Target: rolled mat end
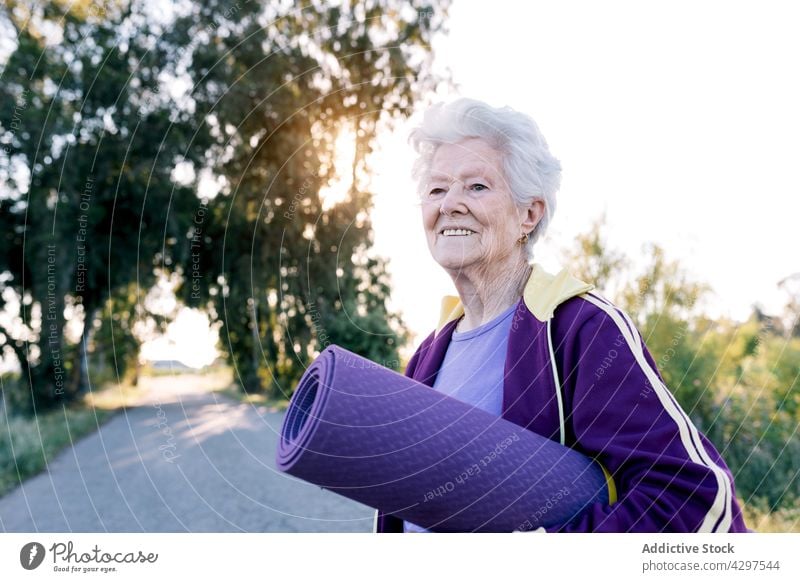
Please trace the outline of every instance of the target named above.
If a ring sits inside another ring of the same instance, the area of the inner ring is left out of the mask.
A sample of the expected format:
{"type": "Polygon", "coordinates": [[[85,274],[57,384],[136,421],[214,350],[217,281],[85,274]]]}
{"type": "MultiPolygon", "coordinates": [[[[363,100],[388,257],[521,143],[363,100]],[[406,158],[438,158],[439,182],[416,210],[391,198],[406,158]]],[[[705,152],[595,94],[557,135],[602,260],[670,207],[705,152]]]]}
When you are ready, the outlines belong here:
{"type": "Polygon", "coordinates": [[[604,468],[596,461],[509,421],[469,405],[332,344],[308,367],[291,399],[280,432],[276,458],[277,469],[433,531],[509,531],[555,525],[570,520],[593,503],[609,503],[609,485],[604,468]]]}

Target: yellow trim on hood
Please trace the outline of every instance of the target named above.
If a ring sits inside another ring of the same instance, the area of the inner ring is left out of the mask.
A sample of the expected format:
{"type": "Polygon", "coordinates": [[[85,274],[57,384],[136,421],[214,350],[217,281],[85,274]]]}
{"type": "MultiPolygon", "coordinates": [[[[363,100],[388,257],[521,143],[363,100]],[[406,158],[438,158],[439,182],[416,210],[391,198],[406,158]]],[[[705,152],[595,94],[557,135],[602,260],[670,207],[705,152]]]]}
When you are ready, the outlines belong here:
{"type": "Polygon", "coordinates": [[[447,323],[460,317],[464,312],[463,306],[458,296],[444,296],[442,299],[440,318],[436,331],[437,334],[447,323]]]}
{"type": "Polygon", "coordinates": [[[552,316],[556,307],[571,297],[584,293],[594,288],[593,284],[587,283],[575,277],[563,268],[555,275],[548,274],[539,264],[534,264],[532,273],[524,290],[523,295],[526,305],[534,316],[542,322],[549,320],[552,316]]]}
{"type": "MultiPolygon", "coordinates": [[[[545,322],[551,318],[557,306],[572,297],[593,289],[594,285],[581,281],[562,268],[557,274],[553,275],[544,270],[538,263],[534,263],[531,274],[523,292],[524,301],[529,310],[538,320],[545,322]]],[[[464,312],[463,306],[458,296],[445,296],[442,300],[440,316],[436,331],[437,335],[446,324],[460,317],[464,312]]]]}

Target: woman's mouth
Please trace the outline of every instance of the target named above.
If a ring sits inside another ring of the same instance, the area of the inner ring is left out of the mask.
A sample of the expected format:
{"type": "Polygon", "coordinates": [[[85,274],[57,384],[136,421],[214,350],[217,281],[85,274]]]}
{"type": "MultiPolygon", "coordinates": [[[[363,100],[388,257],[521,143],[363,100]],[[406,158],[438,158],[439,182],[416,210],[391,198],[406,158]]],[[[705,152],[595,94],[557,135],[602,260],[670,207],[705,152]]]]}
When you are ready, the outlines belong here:
{"type": "Polygon", "coordinates": [[[472,230],[466,229],[446,229],[442,231],[441,235],[446,237],[457,236],[468,236],[476,233],[472,230]]]}

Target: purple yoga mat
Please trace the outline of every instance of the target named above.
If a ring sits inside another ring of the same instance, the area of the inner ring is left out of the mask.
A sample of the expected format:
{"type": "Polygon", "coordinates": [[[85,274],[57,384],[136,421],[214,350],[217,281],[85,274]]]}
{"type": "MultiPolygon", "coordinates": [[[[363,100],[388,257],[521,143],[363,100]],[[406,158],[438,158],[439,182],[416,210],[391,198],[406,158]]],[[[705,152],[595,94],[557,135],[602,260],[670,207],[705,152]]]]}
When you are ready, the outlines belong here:
{"type": "Polygon", "coordinates": [[[448,396],[333,344],[325,349],[304,374],[292,398],[282,426],[277,453],[277,465],[280,470],[433,531],[452,532],[508,532],[564,523],[595,502],[609,503],[606,481],[600,466],[587,457],[506,420],[448,396]]]}

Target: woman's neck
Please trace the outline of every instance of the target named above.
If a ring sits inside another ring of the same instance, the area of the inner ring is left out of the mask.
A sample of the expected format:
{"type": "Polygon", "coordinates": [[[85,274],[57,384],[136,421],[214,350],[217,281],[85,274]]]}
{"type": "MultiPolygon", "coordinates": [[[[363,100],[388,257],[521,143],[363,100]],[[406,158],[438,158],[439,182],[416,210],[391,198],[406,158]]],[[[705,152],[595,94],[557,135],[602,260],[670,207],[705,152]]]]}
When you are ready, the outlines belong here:
{"type": "Polygon", "coordinates": [[[492,273],[480,268],[463,270],[451,275],[464,308],[464,317],[459,323],[457,328],[459,332],[468,331],[492,320],[518,301],[522,294],[533,267],[525,261],[511,267],[492,273]]]}

